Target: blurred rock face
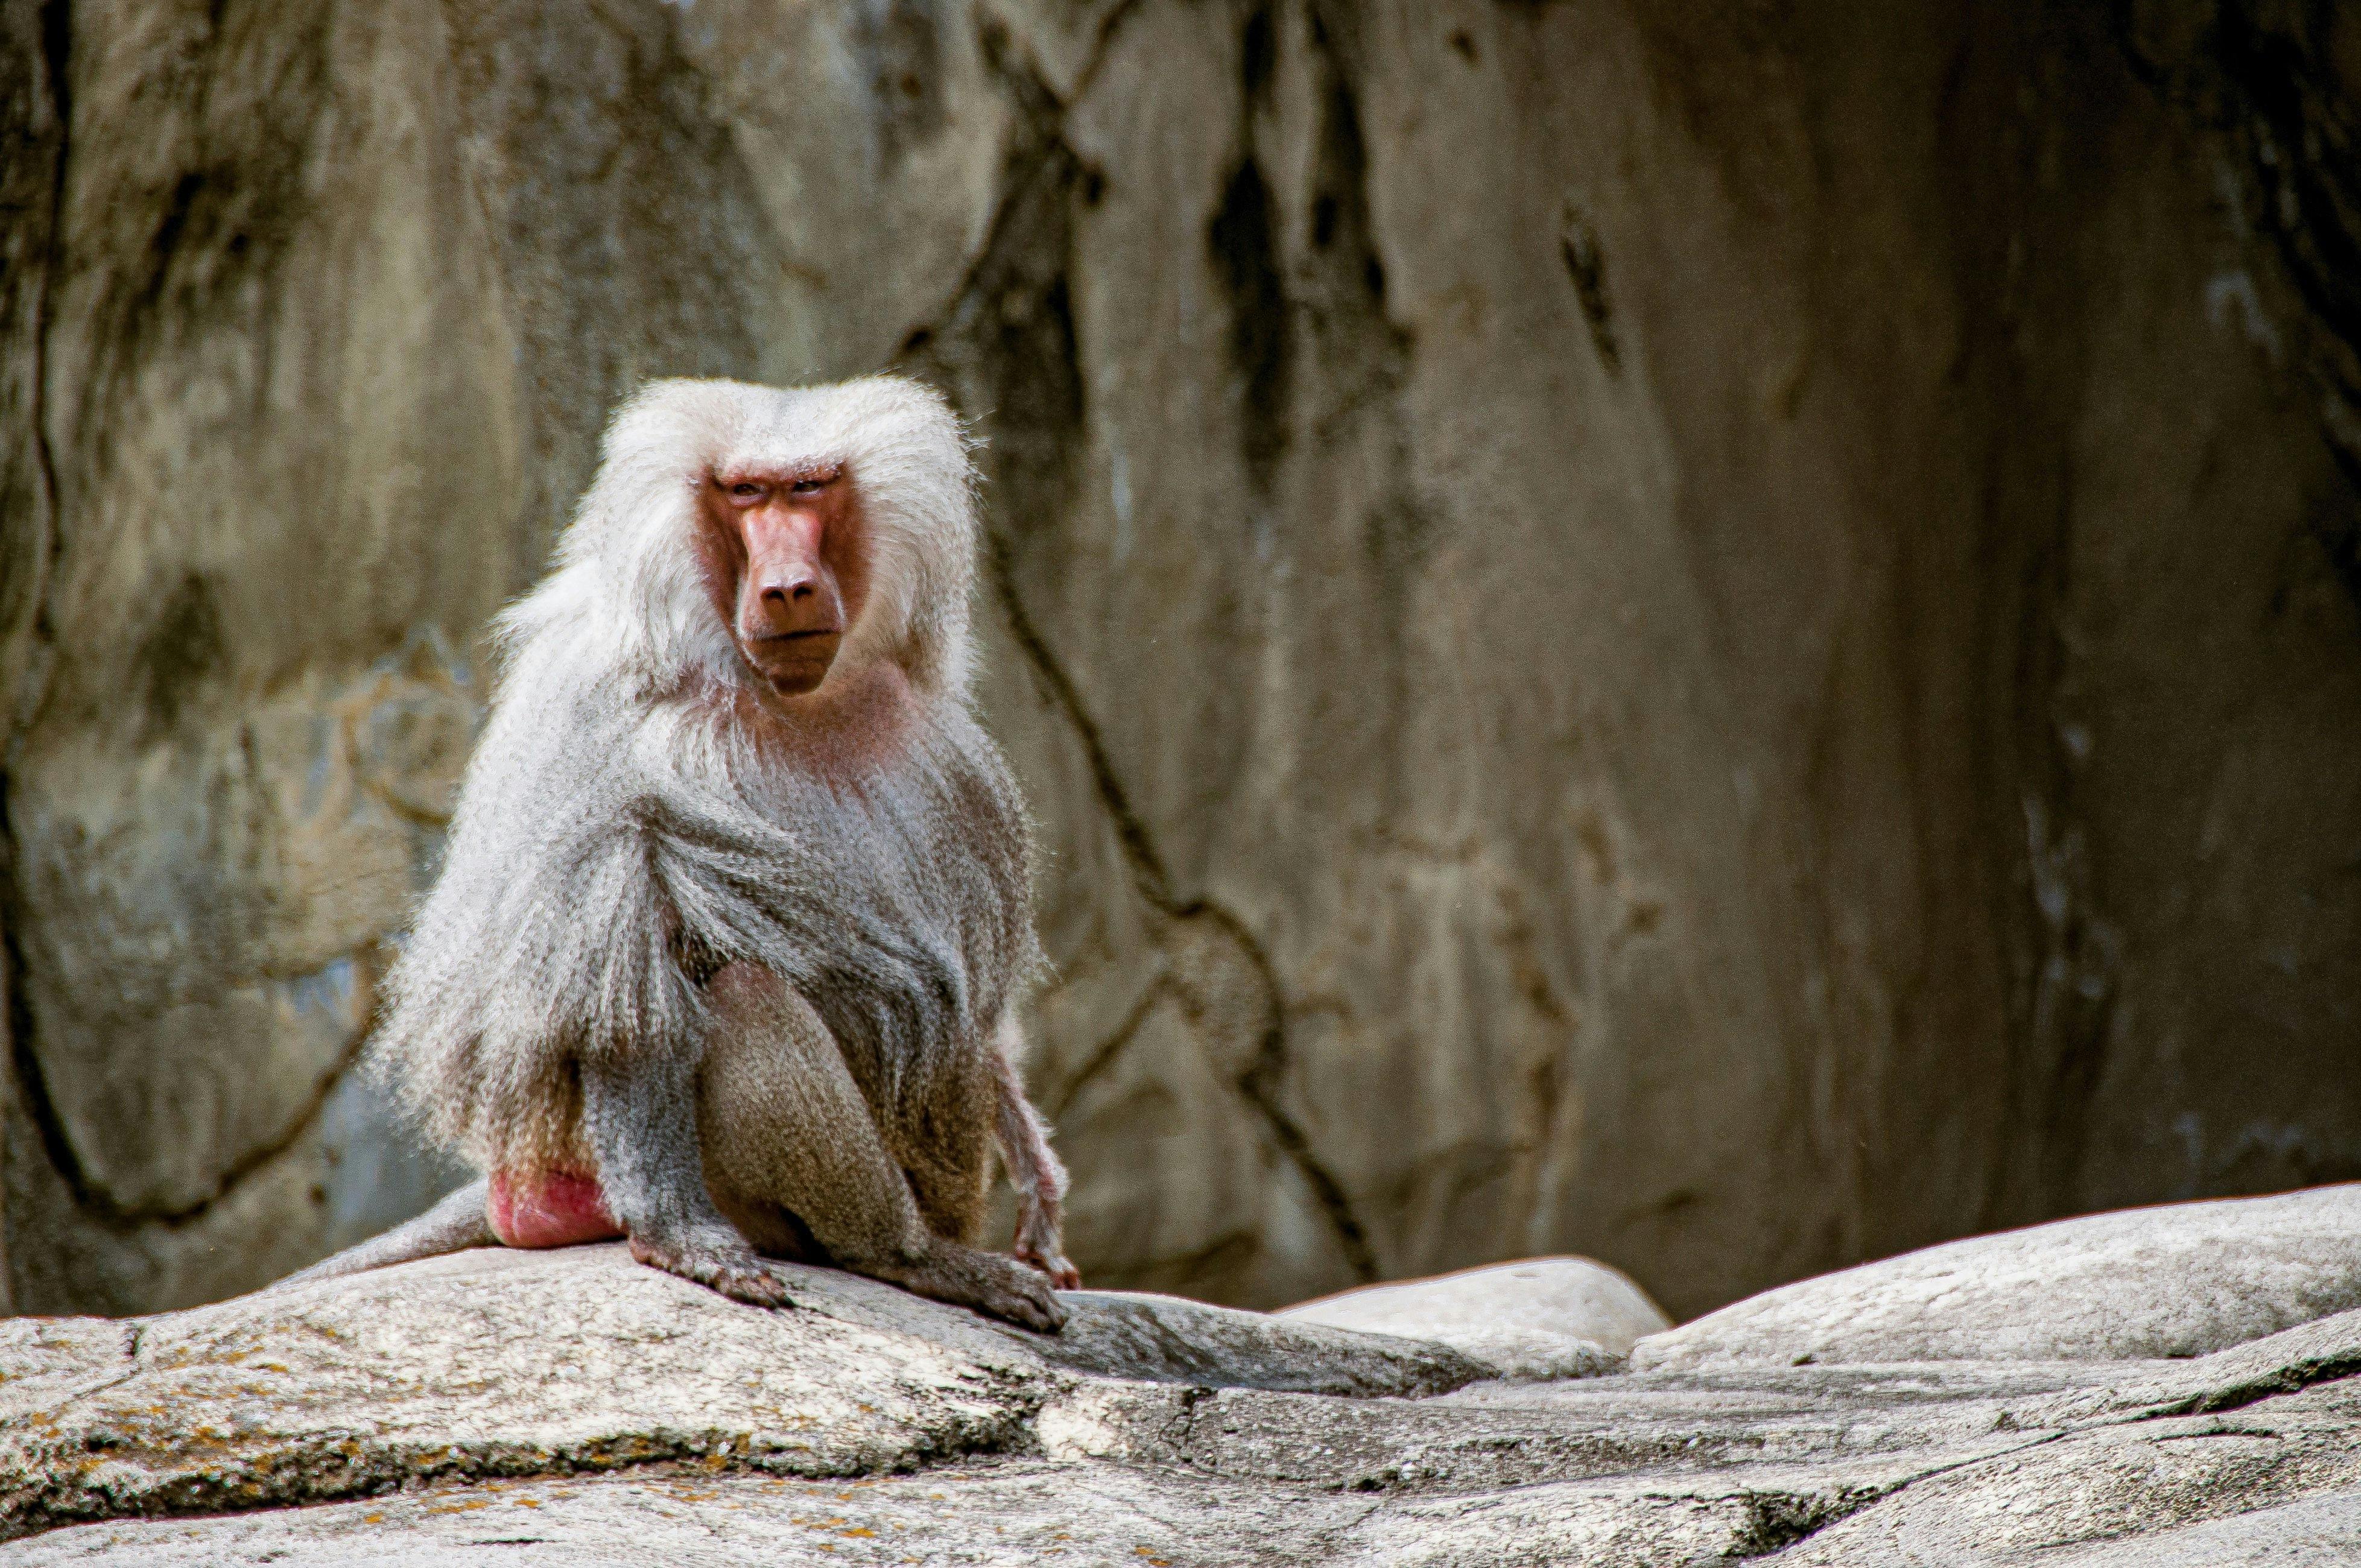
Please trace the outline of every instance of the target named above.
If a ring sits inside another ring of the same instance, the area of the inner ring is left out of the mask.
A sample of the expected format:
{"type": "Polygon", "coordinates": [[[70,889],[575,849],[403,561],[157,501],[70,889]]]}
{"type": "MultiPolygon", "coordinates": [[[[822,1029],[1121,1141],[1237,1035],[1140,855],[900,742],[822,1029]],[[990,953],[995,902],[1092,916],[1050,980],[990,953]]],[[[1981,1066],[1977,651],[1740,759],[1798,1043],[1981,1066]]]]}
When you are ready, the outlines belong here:
{"type": "Polygon", "coordinates": [[[1041,918],[1060,974],[1040,1001],[1036,1088],[1074,1168],[1073,1252],[1091,1279],[1260,1305],[1520,1254],[1579,1251],[1626,1267],[1679,1317],[1814,1269],[2050,1213],[2361,1174],[2361,533],[2353,301],[2355,22],[2244,4],[2135,4],[2107,21],[1906,4],[1813,16],[1752,6],[1058,0],[309,5],[0,5],[0,669],[6,702],[7,1266],[18,1310],[159,1309],[250,1286],[420,1206],[451,1173],[407,1147],[351,1067],[377,975],[425,883],[486,685],[485,620],[538,574],[615,398],[654,374],[828,379],[894,364],[946,386],[988,440],[990,707],[1045,828],[1041,918]]]}

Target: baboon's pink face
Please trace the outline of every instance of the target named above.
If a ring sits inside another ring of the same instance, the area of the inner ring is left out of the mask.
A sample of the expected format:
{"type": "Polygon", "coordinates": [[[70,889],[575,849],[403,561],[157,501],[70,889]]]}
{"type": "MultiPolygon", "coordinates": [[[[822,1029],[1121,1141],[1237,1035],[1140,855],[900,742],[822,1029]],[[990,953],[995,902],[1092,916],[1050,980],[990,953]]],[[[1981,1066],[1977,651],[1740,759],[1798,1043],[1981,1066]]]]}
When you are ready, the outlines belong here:
{"type": "Polygon", "coordinates": [[[700,555],[709,592],[748,663],[782,696],[810,693],[823,683],[867,594],[866,543],[852,479],[840,466],[796,470],[721,469],[709,476],[700,487],[700,555]]]}

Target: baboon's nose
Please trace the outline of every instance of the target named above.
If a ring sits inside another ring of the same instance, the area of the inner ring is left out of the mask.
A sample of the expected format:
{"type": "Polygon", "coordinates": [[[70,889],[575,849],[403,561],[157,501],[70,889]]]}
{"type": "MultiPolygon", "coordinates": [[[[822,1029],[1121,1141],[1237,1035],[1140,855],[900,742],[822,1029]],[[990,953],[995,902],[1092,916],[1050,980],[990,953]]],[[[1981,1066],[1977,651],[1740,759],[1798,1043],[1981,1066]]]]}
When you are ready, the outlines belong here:
{"type": "Polygon", "coordinates": [[[776,637],[841,630],[830,598],[817,567],[809,562],[785,563],[757,579],[755,613],[759,635],[776,637]]]}

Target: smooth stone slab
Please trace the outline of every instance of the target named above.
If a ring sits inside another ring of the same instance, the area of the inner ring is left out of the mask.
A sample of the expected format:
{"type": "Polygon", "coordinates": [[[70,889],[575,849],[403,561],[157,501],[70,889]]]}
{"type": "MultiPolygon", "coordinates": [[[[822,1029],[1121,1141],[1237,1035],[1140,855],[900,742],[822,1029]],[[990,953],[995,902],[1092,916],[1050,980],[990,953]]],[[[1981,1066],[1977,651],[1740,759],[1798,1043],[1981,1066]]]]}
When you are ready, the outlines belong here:
{"type": "Polygon", "coordinates": [[[1312,1323],[1444,1343],[1500,1368],[1506,1376],[1540,1379],[1596,1375],[1619,1365],[1637,1340],[1672,1327],[1670,1318],[1632,1279],[1611,1266],[1580,1256],[1552,1256],[1523,1259],[1423,1278],[1370,1286],[1279,1310],[1274,1316],[1297,1323],[1312,1323]]]}
{"type": "Polygon", "coordinates": [[[1678,1370],[1734,1362],[1865,1363],[1968,1359],[2110,1360],[2202,1355],[2361,1305],[2361,1184],[2344,1184],[2262,1198],[2194,1202],[2112,1212],[1962,1240],[1773,1289],[1637,1343],[1631,1353],[1634,1370],[1678,1370]]]}

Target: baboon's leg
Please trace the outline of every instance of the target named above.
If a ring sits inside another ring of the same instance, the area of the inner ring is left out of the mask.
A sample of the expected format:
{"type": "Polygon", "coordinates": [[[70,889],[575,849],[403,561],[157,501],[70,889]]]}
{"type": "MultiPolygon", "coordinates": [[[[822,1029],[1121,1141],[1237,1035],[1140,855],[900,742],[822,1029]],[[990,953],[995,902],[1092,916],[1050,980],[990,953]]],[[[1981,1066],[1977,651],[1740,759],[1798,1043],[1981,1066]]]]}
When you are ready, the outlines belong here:
{"type": "Polygon", "coordinates": [[[1016,1197],[1016,1256],[1041,1270],[1060,1288],[1072,1289],[1080,1286],[1079,1270],[1062,1255],[1062,1200],[1068,1185],[1067,1172],[1049,1143],[1044,1123],[1026,1094],[1019,1068],[1024,1054],[1021,1026],[1013,1009],[1005,1014],[995,1032],[992,1055],[996,1108],[996,1134],[1016,1197]]]}
{"type": "Polygon", "coordinates": [[[715,1199],[760,1239],[779,1221],[762,1217],[774,1208],[793,1215],[837,1264],[928,1296],[1043,1331],[1056,1331],[1066,1316],[1045,1278],[1012,1259],[936,1234],[926,1225],[908,1179],[887,1148],[865,1098],[835,1043],[807,1002],[753,966],[731,964],[708,983],[715,1024],[705,1055],[699,1098],[700,1129],[715,1199]]]}
{"type": "MultiPolygon", "coordinates": [[[[982,1227],[989,1197],[993,1090],[986,1063],[980,1060],[953,1064],[932,1082],[905,1090],[899,1116],[884,1120],[878,1127],[889,1156],[903,1168],[926,1228],[947,1240],[973,1244],[982,1227]]],[[[873,1107],[880,1098],[863,1084],[864,1093],[873,1107]]]]}
{"type": "Polygon", "coordinates": [[[445,1196],[425,1212],[370,1240],[350,1247],[277,1282],[272,1288],[360,1272],[417,1259],[499,1244],[487,1217],[488,1180],[479,1179],[445,1196]]]}
{"type": "Polygon", "coordinates": [[[655,1049],[635,1053],[628,1063],[585,1059],[581,1064],[584,1126],[598,1161],[598,1184],[608,1210],[624,1231],[637,1260],[705,1285],[749,1305],[777,1307],[790,1304],[784,1285],[762,1266],[743,1235],[719,1212],[708,1190],[698,1141],[696,1064],[688,1052],[655,1049]]]}

